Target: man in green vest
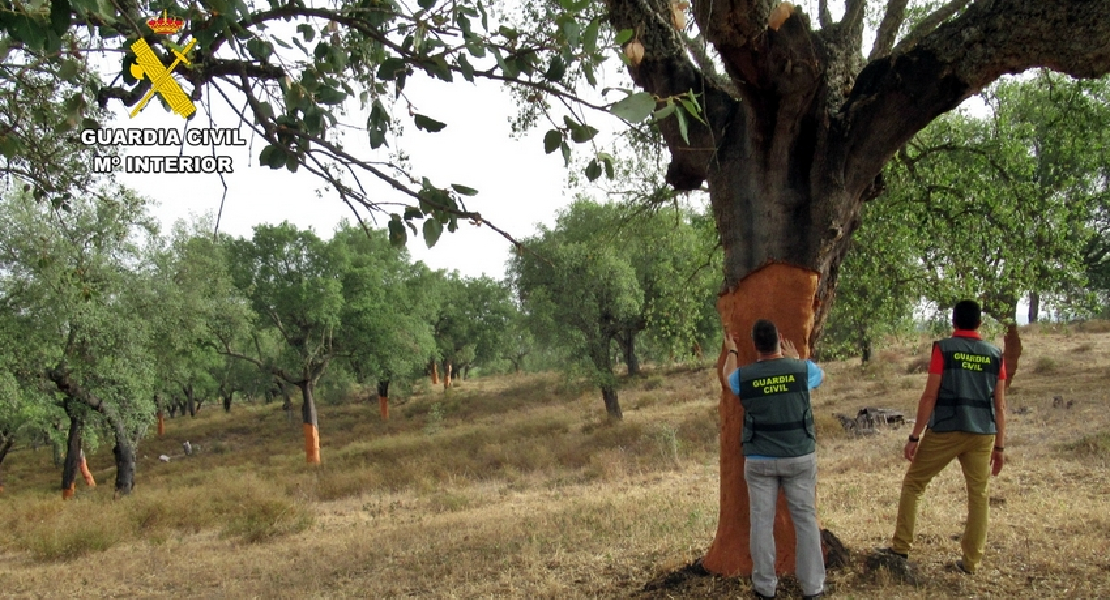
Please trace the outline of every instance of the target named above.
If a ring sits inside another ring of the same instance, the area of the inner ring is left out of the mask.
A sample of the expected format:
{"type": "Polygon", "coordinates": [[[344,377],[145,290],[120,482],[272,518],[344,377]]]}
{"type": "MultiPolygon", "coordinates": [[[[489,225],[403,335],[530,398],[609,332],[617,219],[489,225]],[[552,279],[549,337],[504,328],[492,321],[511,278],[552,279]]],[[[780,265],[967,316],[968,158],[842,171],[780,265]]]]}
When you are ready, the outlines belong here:
{"type": "Polygon", "coordinates": [[[929,482],[954,459],[959,459],[966,483],[968,498],[968,515],[961,543],[963,556],[951,566],[965,574],[974,574],[984,554],[989,510],[988,484],[990,475],[996,476],[1002,470],[1005,433],[1005,391],[1006,371],[1002,355],[998,348],[982,340],[977,330],[981,323],[981,310],[976,302],[968,300],[957,303],[953,310],[953,336],[934,344],[925,390],[919,402],[916,422],[904,450],[904,457],[912,462],[903,481],[895,532],[889,552],[906,559],[912,549],[917,503],[929,482]]]}
{"type": "Polygon", "coordinates": [[[825,572],[820,533],[816,517],[816,477],[815,430],[809,391],[821,384],[824,372],[810,360],[801,360],[793,344],[787,340],[780,340],[776,326],[770,320],[759,320],[753,325],[752,338],[757,355],[756,363],[737,368],[738,349],[731,334],[726,334],[727,355],[722,371],[744,408],[742,444],[745,459],[744,474],[748,489],[750,510],[750,548],[753,566],[752,577],[753,592],[757,598],[774,598],[778,581],[775,569],[776,550],[773,529],[779,489],[783,489],[795,528],[796,540],[796,573],[805,598],[823,597],[825,572]]]}

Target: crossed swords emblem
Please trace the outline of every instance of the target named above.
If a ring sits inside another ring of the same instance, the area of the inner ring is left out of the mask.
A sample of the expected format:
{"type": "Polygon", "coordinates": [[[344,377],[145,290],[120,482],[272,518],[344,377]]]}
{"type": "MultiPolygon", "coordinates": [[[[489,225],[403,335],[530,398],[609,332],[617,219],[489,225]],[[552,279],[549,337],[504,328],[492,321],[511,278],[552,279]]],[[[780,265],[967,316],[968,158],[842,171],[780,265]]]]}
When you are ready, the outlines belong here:
{"type": "Polygon", "coordinates": [[[179,63],[191,64],[186,56],[196,43],[196,38],[192,39],[182,51],[172,50],[177,58],[169,67],[165,67],[146,42],[140,38],[130,46],[136,55],[136,63],[131,65],[130,72],[138,80],[149,78],[152,87],[130,114],[132,119],[145,107],[155,93],[160,94],[170,107],[173,112],[187,118],[196,111],[195,106],[185,94],[181,86],[172,76],[172,71],[179,63]]]}

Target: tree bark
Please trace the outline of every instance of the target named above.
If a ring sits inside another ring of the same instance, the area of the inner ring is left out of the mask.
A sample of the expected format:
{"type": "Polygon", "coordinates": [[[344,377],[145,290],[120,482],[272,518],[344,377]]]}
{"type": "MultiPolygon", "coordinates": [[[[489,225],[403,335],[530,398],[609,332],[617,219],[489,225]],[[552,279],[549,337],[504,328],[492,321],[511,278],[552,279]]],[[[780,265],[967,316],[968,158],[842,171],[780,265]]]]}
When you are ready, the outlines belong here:
{"type": "Polygon", "coordinates": [[[378,383],[378,391],[380,414],[382,420],[388,420],[389,414],[389,403],[388,396],[389,380],[380,380],[378,383]]]}
{"type": "Polygon", "coordinates": [[[191,383],[183,387],[186,397],[188,411],[191,417],[195,417],[197,413],[198,408],[195,397],[193,385],[191,383]]]}
{"type": "Polygon", "coordinates": [[[225,394],[222,398],[223,407],[226,413],[230,413],[231,409],[232,401],[234,392],[230,392],[225,394]]]}
{"type": "Polygon", "coordinates": [[[610,419],[623,420],[623,415],[619,402],[617,388],[612,384],[602,384],[601,389],[602,395],[607,415],[610,419]]]}
{"type": "MultiPolygon", "coordinates": [[[[775,322],[782,339],[793,341],[802,357],[808,357],[815,316],[814,309],[818,286],[818,274],[813,271],[782,264],[772,264],[751,274],[734,289],[721,295],[717,305],[725,328],[739,340],[749,340],[752,326],[756,320],[766,318],[775,322]]],[[[720,513],[716,537],[703,560],[704,567],[711,571],[728,575],[751,573],[751,557],[748,543],[750,531],[749,499],[743,475],[744,461],[741,439],[743,408],[725,380],[721,379],[721,391],[720,513]]],[[[781,573],[793,572],[795,551],[794,531],[784,496],[780,494],[774,528],[777,549],[776,570],[781,573]]],[[[755,361],[756,355],[752,343],[739,343],[738,365],[746,365],[755,361]]],[[[723,367],[727,354],[722,347],[717,366],[718,373],[723,367]]]]}
{"type": "Polygon", "coordinates": [[[311,464],[317,464],[321,463],[319,433],[318,428],[316,407],[314,401],[314,388],[316,383],[313,379],[309,378],[299,384],[302,391],[302,417],[304,429],[306,454],[306,461],[311,464]]]}
{"type": "Polygon", "coordinates": [[[453,366],[450,362],[445,360],[443,364],[443,377],[442,375],[444,389],[446,390],[450,387],[452,379],[452,366],[453,366]]]}
{"type": "Polygon", "coordinates": [[[870,337],[865,337],[862,342],[862,351],[861,362],[865,364],[870,362],[872,357],[872,341],[870,337]]]}
{"type": "Polygon", "coordinates": [[[437,361],[433,360],[431,364],[431,381],[433,385],[438,385],[439,382],[438,367],[437,361]]]}
{"type": "Polygon", "coordinates": [[[1029,295],[1028,321],[1030,324],[1038,322],[1040,310],[1040,296],[1038,292],[1030,292],[1029,295]]]}
{"type": "MultiPolygon", "coordinates": [[[[79,416],[71,412],[67,405],[67,410],[70,414],[70,425],[67,438],[66,453],[63,465],[61,488],[63,500],[73,496],[75,492],[76,478],[79,466],[81,451],[81,432],[83,424],[79,416]]],[[[67,399],[66,404],[70,404],[67,399]]]]}
{"type": "Polygon", "coordinates": [[[640,367],[635,350],[635,332],[631,329],[627,329],[617,337],[622,351],[627,370],[627,376],[636,376],[640,374],[640,367]]]}

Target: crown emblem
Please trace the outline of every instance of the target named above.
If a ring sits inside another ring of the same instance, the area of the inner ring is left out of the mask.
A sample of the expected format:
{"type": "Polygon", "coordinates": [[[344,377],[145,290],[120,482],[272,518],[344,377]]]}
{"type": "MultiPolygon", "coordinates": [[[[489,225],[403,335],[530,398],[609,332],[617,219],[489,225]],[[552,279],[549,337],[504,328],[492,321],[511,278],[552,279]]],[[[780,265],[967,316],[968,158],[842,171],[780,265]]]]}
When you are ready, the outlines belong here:
{"type": "Polygon", "coordinates": [[[148,20],[148,24],[154,32],[163,35],[170,35],[176,33],[181,30],[184,25],[184,20],[177,18],[170,18],[166,16],[165,10],[161,17],[148,20]]]}

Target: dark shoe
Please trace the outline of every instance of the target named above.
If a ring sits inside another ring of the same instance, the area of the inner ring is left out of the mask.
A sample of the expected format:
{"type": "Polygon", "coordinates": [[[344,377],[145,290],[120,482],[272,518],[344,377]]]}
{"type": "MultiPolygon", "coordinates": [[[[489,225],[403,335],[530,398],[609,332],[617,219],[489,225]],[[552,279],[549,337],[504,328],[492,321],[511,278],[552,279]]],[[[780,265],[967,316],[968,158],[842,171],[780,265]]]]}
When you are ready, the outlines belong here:
{"type": "Polygon", "coordinates": [[[950,571],[957,572],[967,575],[974,575],[974,572],[966,568],[962,559],[946,565],[946,570],[950,571]]]}
{"type": "Polygon", "coordinates": [[[908,560],[909,556],[908,554],[901,553],[895,552],[892,547],[888,547],[880,550],[879,552],[887,554],[898,557],[904,560],[908,560]]]}

